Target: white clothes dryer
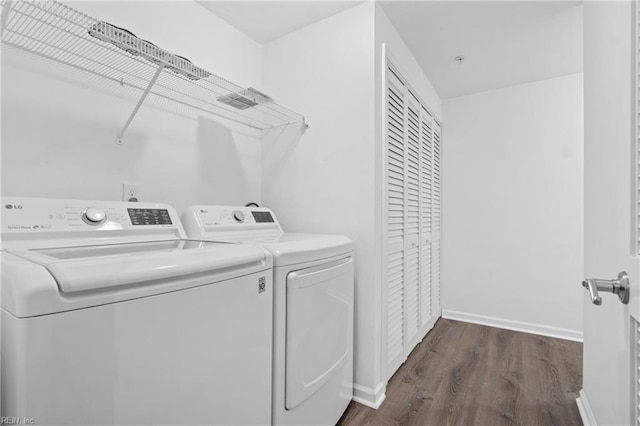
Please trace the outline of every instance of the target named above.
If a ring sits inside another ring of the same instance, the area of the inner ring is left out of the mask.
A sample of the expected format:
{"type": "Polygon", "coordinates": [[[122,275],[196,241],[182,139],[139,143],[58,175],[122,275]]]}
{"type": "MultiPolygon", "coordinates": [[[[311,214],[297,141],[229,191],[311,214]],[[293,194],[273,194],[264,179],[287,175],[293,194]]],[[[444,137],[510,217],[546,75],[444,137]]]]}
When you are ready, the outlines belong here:
{"type": "Polygon", "coordinates": [[[187,240],[175,209],[164,204],[62,200],[6,197],[2,199],[2,250],[1,346],[2,369],[1,415],[5,418],[33,419],[36,424],[102,425],[133,424],[265,425],[271,421],[272,301],[272,255],[257,246],[204,242],[187,240]]]}
{"type": "Polygon", "coordinates": [[[353,317],[354,285],[353,242],[346,237],[338,235],[284,233],[273,212],[266,208],[211,206],[192,206],[185,211],[181,218],[188,236],[197,239],[258,244],[272,253],[274,265],[273,368],[273,400],[272,425],[334,425],[344,412],[353,395],[353,317]]]}

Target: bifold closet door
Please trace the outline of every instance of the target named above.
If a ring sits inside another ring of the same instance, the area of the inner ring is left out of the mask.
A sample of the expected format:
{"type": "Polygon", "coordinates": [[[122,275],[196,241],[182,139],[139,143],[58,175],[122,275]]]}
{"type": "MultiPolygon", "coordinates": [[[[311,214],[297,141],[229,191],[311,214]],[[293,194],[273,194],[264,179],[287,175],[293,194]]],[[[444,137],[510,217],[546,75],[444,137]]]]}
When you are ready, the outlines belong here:
{"type": "Polygon", "coordinates": [[[385,256],[383,260],[386,272],[387,292],[386,308],[387,312],[387,370],[391,376],[404,361],[404,300],[405,258],[404,254],[405,238],[405,153],[406,105],[403,84],[392,72],[388,72],[386,100],[385,175],[386,184],[385,211],[385,256]]]}
{"type": "Polygon", "coordinates": [[[433,224],[432,214],[433,202],[433,152],[434,120],[430,113],[423,107],[421,113],[420,178],[420,269],[420,327],[422,336],[432,328],[436,319],[433,308],[432,268],[433,256],[432,244],[433,224]]]}
{"type": "Polygon", "coordinates": [[[419,101],[409,92],[405,91],[406,101],[406,119],[405,156],[405,229],[404,243],[405,263],[404,302],[404,359],[424,336],[420,334],[420,286],[421,282],[420,259],[421,255],[420,232],[420,165],[421,123],[420,117],[422,108],[419,101]]]}
{"type": "Polygon", "coordinates": [[[440,183],[439,174],[440,140],[439,126],[433,117],[393,70],[389,68],[387,74],[386,108],[384,230],[383,268],[386,282],[387,338],[387,378],[391,376],[406,359],[412,350],[431,328],[440,314],[439,289],[434,289],[434,279],[439,282],[439,217],[440,183]]]}
{"type": "Polygon", "coordinates": [[[441,140],[442,130],[440,124],[434,121],[433,146],[433,171],[432,175],[433,181],[433,194],[432,217],[433,224],[432,243],[432,264],[431,283],[433,296],[432,297],[432,314],[437,320],[441,315],[441,290],[440,267],[441,233],[441,140]]]}

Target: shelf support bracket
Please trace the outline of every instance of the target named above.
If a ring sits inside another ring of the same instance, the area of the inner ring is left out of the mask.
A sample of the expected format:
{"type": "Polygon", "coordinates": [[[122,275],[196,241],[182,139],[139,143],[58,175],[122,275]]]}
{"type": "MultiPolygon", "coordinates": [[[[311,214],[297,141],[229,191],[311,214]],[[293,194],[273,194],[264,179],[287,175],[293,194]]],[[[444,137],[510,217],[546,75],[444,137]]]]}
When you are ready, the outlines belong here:
{"type": "Polygon", "coordinates": [[[160,65],[156,71],[153,77],[150,81],[148,85],[138,101],[132,112],[122,128],[117,135],[117,144],[122,145],[123,143],[123,137],[124,135],[141,106],[150,92],[153,86],[157,80],[160,74],[164,68],[164,65],[160,65]]]}

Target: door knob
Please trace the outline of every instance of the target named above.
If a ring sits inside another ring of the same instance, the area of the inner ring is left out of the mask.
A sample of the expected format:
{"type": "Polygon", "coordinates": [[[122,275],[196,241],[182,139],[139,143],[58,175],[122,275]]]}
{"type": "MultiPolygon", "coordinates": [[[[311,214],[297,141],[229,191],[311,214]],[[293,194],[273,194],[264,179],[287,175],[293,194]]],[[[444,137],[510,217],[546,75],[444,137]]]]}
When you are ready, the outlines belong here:
{"type": "Polygon", "coordinates": [[[627,305],[629,301],[629,294],[630,290],[629,285],[629,278],[627,273],[623,271],[618,274],[618,278],[613,280],[595,279],[587,279],[582,282],[582,286],[588,290],[593,304],[598,305],[602,305],[602,300],[598,292],[600,291],[613,293],[618,295],[620,302],[627,305]]]}

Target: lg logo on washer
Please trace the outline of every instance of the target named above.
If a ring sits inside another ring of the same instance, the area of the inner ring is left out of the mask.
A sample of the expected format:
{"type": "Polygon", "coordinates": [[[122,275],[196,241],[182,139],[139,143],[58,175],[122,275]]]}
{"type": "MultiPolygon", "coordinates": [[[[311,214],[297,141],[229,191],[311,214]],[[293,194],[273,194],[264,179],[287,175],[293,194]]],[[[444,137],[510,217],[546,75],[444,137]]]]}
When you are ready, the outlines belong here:
{"type": "Polygon", "coordinates": [[[23,206],[21,205],[6,204],[4,207],[7,209],[23,209],[23,206]]]}

